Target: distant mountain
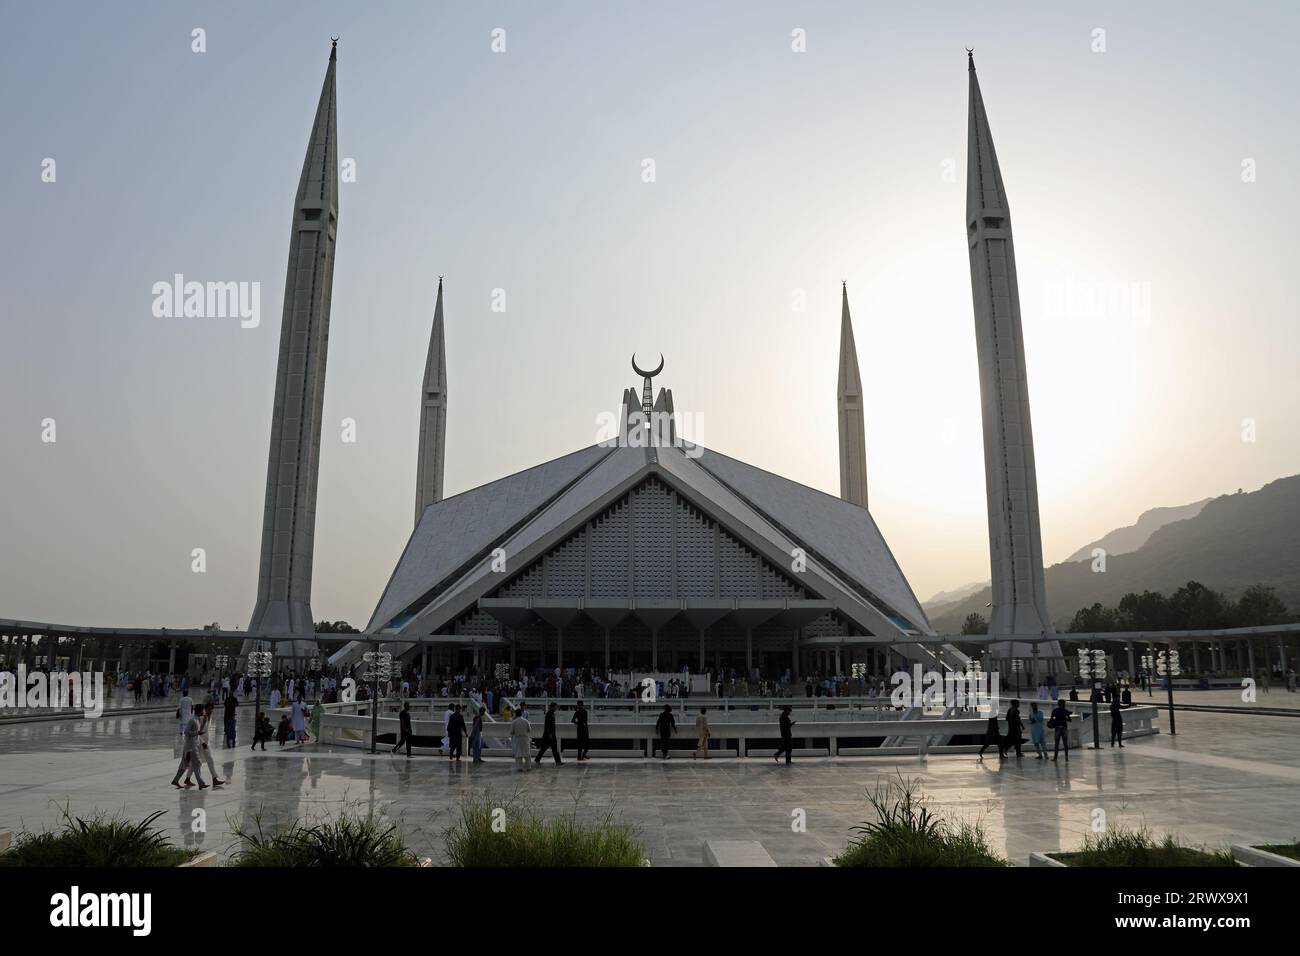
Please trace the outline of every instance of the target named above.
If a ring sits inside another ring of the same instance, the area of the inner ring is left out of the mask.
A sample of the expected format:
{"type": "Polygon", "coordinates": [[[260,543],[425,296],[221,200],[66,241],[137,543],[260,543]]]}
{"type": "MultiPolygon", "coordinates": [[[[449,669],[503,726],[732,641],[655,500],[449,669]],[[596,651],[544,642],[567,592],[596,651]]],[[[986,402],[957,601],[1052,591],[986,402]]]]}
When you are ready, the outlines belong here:
{"type": "Polygon", "coordinates": [[[1102,548],[1110,556],[1134,552],[1140,549],[1157,530],[1173,522],[1195,517],[1211,499],[1207,499],[1181,506],[1153,508],[1143,513],[1134,525],[1120,528],[1111,531],[1096,541],[1080,549],[1065,560],[1072,562],[1092,559],[1093,549],[1102,548]]]}
{"type": "Polygon", "coordinates": [[[938,592],[922,605],[928,612],[930,608],[959,601],[973,594],[982,589],[990,587],[990,581],[986,580],[981,582],[975,582],[950,590],[938,592]]]}
{"type": "MultiPolygon", "coordinates": [[[[1076,611],[1097,602],[1113,607],[1125,593],[1149,590],[1169,594],[1191,579],[1235,599],[1249,584],[1260,583],[1274,587],[1295,617],[1300,617],[1300,475],[1275,480],[1254,492],[1225,495],[1200,503],[1195,516],[1171,521],[1156,529],[1137,550],[1127,553],[1108,552],[1105,572],[1093,573],[1090,560],[1068,560],[1044,570],[1049,609],[1057,629],[1064,630],[1076,611]]],[[[990,586],[959,601],[927,610],[932,626],[941,633],[959,633],[963,619],[972,612],[989,617],[990,586]]]]}

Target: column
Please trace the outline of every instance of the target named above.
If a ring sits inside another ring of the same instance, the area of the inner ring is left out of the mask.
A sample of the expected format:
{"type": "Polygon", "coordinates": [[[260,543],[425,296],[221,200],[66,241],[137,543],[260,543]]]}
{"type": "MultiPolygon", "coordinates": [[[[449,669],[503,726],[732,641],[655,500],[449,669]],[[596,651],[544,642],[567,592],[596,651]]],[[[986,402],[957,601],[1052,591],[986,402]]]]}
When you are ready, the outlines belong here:
{"type": "Polygon", "coordinates": [[[651,671],[658,674],[658,628],[656,627],[651,629],[651,671]]]}
{"type": "Polygon", "coordinates": [[[1128,664],[1128,670],[1130,677],[1131,681],[1136,674],[1135,651],[1133,641],[1127,641],[1126,644],[1128,664]]]}
{"type": "Polygon", "coordinates": [[[604,643],[604,661],[606,673],[611,669],[610,627],[603,627],[604,643]]]}
{"type": "Polygon", "coordinates": [[[800,650],[799,648],[801,632],[801,628],[795,628],[792,635],[792,680],[797,681],[801,678],[800,655],[800,650]]]}
{"type": "Polygon", "coordinates": [[[563,669],[563,643],[564,635],[563,628],[557,626],[556,630],[557,634],[557,653],[556,666],[563,669]]]}
{"type": "Polygon", "coordinates": [[[703,674],[707,672],[706,655],[706,628],[700,626],[699,631],[699,673],[703,674]]]}
{"type": "Polygon", "coordinates": [[[1200,664],[1199,645],[1199,641],[1193,639],[1192,647],[1193,672],[1199,675],[1201,671],[1200,664]]]}
{"type": "Polygon", "coordinates": [[[168,674],[170,675],[175,673],[176,657],[177,646],[175,641],[171,641],[169,648],[169,655],[168,674]]]}
{"type": "Polygon", "coordinates": [[[746,679],[748,679],[753,669],[753,642],[752,627],[746,627],[746,679]]]}

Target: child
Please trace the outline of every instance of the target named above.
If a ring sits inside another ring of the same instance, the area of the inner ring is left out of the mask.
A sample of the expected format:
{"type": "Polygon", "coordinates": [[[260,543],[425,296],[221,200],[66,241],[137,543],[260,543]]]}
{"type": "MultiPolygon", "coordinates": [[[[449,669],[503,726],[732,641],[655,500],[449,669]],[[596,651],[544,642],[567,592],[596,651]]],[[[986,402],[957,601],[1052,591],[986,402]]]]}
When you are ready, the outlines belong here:
{"type": "Polygon", "coordinates": [[[292,729],[288,715],[282,715],[280,722],[276,730],[275,737],[280,746],[283,747],[292,733],[292,729]]]}

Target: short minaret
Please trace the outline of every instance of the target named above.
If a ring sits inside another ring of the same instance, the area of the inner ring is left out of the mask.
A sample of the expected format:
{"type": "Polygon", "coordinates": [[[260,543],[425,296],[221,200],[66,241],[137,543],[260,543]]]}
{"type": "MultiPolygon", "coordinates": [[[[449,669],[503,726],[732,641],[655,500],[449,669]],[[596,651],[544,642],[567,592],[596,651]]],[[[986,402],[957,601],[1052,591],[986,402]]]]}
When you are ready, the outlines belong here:
{"type": "MultiPolygon", "coordinates": [[[[249,631],[314,634],[311,594],[315,513],[338,207],[338,175],[336,109],[336,49],[332,48],[293,207],[268,465],[258,593],[249,631]]],[[[315,644],[297,641],[276,646],[277,657],[301,658],[312,654],[315,644]]]]}
{"type": "MultiPolygon", "coordinates": [[[[1054,634],[1046,602],[1034,452],[1014,250],[1008,202],[971,54],[969,61],[968,190],[966,219],[980,380],[992,586],[989,634],[1054,634]]],[[[1042,649],[1047,656],[1058,656],[1059,650],[1042,649]]]]}
{"type": "Polygon", "coordinates": [[[445,439],[447,408],[447,382],[444,331],[442,277],[439,277],[435,309],[425,368],[421,405],[420,431],[415,500],[415,522],[417,526],[425,509],[430,505],[441,500],[443,491],[445,439]]]}
{"type": "Polygon", "coordinates": [[[837,394],[841,499],[866,508],[868,503],[863,392],[845,282],[842,288],[842,316],[838,383],[837,394]]]}

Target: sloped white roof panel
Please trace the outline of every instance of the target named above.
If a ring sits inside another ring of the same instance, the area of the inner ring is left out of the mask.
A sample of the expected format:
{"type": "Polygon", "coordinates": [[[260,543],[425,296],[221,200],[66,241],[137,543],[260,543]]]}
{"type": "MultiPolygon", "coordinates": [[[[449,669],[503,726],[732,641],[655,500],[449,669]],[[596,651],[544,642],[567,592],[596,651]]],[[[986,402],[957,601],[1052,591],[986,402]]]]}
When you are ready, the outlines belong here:
{"type": "Polygon", "coordinates": [[[434,503],[426,508],[404,551],[366,630],[382,628],[395,616],[548,501],[607,456],[621,449],[595,445],[434,503]]]}
{"type": "Polygon", "coordinates": [[[817,554],[902,614],[918,629],[926,633],[933,633],[926,616],[868,511],[851,503],[713,451],[699,449],[701,455],[692,460],[733,490],[796,540],[811,553],[817,554]]]}

